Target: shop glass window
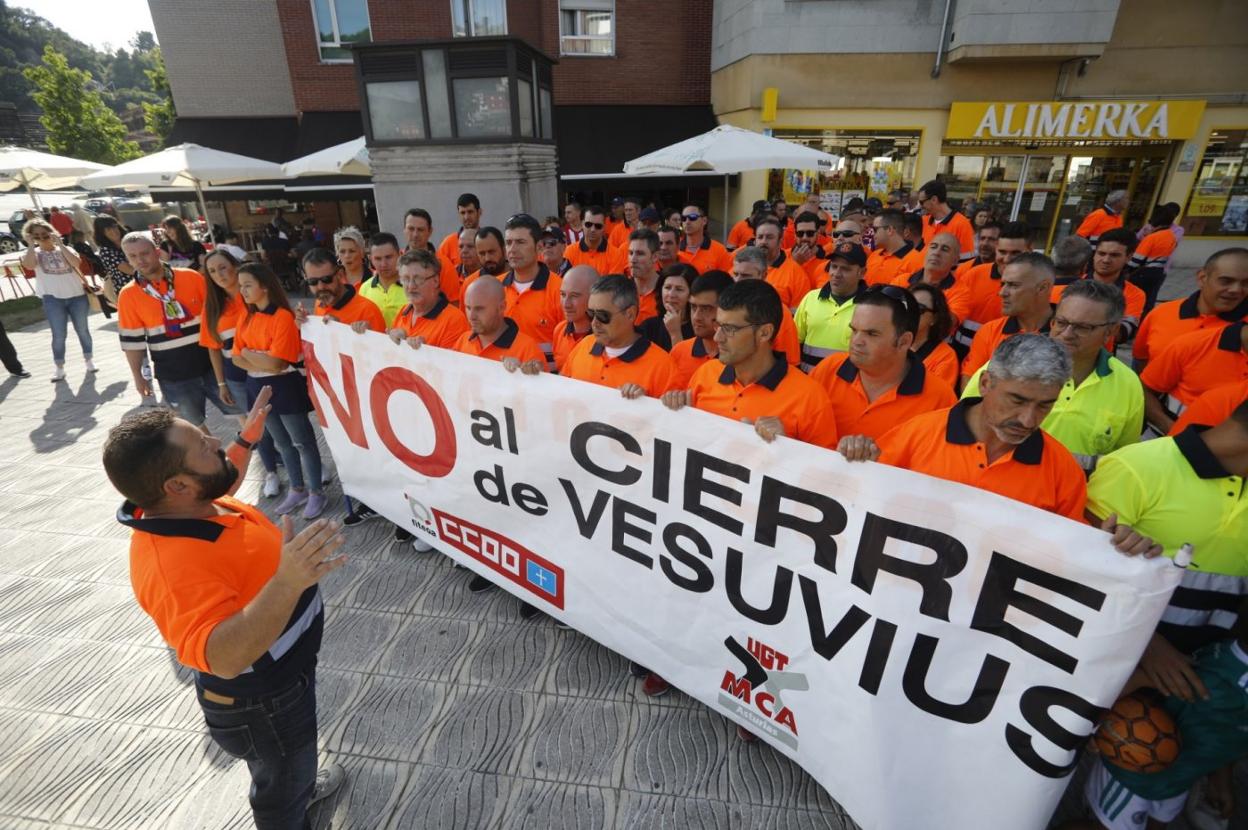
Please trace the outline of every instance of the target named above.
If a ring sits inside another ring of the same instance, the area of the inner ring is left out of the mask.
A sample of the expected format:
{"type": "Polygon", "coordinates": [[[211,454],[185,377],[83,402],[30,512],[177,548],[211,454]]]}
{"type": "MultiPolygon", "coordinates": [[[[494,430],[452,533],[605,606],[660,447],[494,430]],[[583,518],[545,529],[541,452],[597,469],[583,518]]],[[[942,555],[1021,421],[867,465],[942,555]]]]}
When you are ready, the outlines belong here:
{"type": "Polygon", "coordinates": [[[405,81],[372,82],[367,85],[367,99],[373,136],[376,141],[401,141],[420,140],[426,137],[423,123],[421,85],[417,80],[405,81]]]}
{"type": "Polygon", "coordinates": [[[506,137],[511,135],[511,119],[509,99],[509,85],[507,77],[489,77],[485,78],[457,78],[452,81],[457,133],[460,138],[479,137],[506,137]]]}
{"type": "Polygon", "coordinates": [[[313,5],[320,57],[323,62],[350,62],[352,58],[348,44],[370,42],[371,36],[366,0],[314,0],[313,5]]]}
{"type": "Polygon", "coordinates": [[[477,37],[507,34],[506,7],[506,0],[451,0],[452,16],[452,32],[454,37],[477,37]]]}
{"type": "Polygon", "coordinates": [[[615,20],[614,0],[561,0],[560,9],[561,43],[560,48],[562,55],[587,55],[610,56],[614,54],[615,20]]]}
{"type": "Polygon", "coordinates": [[[774,129],[775,137],[803,144],[843,158],[841,167],[832,171],[771,170],[769,174],[767,199],[772,200],[783,197],[790,205],[800,204],[813,192],[819,196],[821,208],[838,214],[843,204],[852,198],[877,198],[884,202],[888,193],[896,189],[917,187],[915,172],[921,135],[920,131],[808,129],[774,129]]]}
{"type": "Polygon", "coordinates": [[[1219,129],[1211,132],[1186,207],[1182,224],[1187,233],[1197,236],[1248,236],[1248,129],[1219,129]]]}

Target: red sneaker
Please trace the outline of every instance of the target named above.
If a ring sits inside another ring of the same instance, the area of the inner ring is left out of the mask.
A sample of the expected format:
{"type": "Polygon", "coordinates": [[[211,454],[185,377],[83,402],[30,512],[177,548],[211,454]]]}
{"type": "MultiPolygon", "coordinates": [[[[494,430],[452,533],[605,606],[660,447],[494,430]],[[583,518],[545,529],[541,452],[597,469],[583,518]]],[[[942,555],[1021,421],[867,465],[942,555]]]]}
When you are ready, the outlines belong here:
{"type": "Polygon", "coordinates": [[[737,734],[740,740],[749,743],[757,742],[759,740],[758,736],[743,727],[739,725],[736,728],[737,734]]]}
{"type": "Polygon", "coordinates": [[[657,674],[651,673],[645,679],[642,689],[643,693],[649,697],[660,697],[666,694],[670,691],[671,687],[667,681],[657,674]]]}

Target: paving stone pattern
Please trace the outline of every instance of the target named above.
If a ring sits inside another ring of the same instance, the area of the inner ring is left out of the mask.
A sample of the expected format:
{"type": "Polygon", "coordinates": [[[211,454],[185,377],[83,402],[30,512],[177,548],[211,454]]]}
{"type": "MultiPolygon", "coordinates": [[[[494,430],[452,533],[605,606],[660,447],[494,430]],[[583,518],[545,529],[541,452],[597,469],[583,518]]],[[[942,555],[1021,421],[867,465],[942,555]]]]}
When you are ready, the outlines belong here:
{"type": "MultiPolygon", "coordinates": [[[[328,620],[320,660],[318,691],[322,758],[339,761],[350,773],[343,791],[316,816],[318,825],[339,828],[715,828],[851,828],[857,826],[807,774],[765,745],[740,743],[730,722],[676,691],[658,701],[645,698],[621,657],[548,619],[521,621],[518,601],[500,590],[474,596],[467,591],[468,575],[439,554],[422,554],[391,540],[386,523],[377,520],[348,531],[350,563],[324,581],[328,620]]],[[[108,429],[138,403],[116,340],[115,324],[93,314],[98,375],[84,376],[75,337],[69,340],[68,383],[50,384],[51,361],[46,325],[10,333],[33,379],[0,381],[0,828],[117,828],[250,828],[245,767],[222,754],[208,738],[185,671],[134,601],[128,579],[128,531],[113,519],[119,500],[101,470],[100,451],[108,429]]],[[[256,470],[238,495],[263,505],[256,470]]],[[[329,487],[335,516],[344,511],[337,480],[329,487]]],[[[236,428],[214,414],[213,431],[228,436],[236,428]]]]}

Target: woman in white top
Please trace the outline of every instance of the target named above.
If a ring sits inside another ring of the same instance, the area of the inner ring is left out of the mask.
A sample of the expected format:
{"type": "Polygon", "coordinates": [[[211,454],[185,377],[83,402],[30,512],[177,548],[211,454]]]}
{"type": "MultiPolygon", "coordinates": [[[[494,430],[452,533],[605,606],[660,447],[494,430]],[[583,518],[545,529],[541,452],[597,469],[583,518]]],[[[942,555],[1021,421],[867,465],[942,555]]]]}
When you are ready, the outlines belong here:
{"type": "Polygon", "coordinates": [[[52,348],[55,366],[52,382],[65,380],[65,347],[69,322],[72,322],[80,343],[88,374],[97,371],[92,362],[92,339],[88,323],[89,303],[86,295],[91,289],[80,273],[79,255],[64,245],[60,236],[49,222],[38,218],[28,220],[22,228],[22,234],[29,247],[20,259],[23,267],[36,273],[35,290],[40,297],[52,331],[52,348]]]}

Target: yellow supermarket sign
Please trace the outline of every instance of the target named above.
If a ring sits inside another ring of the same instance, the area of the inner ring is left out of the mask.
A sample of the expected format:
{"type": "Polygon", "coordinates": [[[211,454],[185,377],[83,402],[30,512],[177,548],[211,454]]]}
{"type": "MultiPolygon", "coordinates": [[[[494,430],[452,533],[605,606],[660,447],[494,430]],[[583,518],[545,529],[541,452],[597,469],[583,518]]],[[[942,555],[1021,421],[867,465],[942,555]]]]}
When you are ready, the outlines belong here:
{"type": "Polygon", "coordinates": [[[945,138],[995,140],[1024,139],[1128,140],[1132,139],[1177,140],[1195,136],[1205,105],[1203,101],[1055,101],[1051,102],[956,102],[952,104],[945,138]]]}

